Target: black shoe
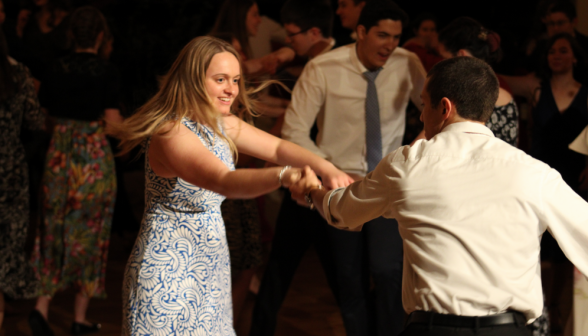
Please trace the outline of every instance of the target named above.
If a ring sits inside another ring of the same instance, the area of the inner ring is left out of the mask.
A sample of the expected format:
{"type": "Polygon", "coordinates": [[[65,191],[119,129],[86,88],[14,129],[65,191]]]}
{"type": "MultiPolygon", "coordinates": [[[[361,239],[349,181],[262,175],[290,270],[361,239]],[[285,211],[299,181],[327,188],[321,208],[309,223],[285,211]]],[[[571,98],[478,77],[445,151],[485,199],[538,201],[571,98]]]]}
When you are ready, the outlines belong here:
{"type": "Polygon", "coordinates": [[[28,322],[34,336],[54,336],[54,334],[50,327],[48,323],[40,312],[34,309],[29,315],[28,322]]]}
{"type": "Polygon", "coordinates": [[[72,335],[83,335],[91,333],[98,332],[101,328],[101,324],[97,323],[95,323],[89,326],[81,323],[74,322],[72,325],[71,331],[72,335]]]}

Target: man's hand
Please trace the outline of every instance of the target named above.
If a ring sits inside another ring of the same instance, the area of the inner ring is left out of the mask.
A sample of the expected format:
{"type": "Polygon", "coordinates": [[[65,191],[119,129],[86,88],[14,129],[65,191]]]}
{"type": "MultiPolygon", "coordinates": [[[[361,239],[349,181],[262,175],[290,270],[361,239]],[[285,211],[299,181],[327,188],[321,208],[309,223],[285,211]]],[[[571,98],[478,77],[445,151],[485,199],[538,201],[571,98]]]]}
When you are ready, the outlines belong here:
{"type": "Polygon", "coordinates": [[[318,178],[314,172],[309,166],[305,166],[302,173],[303,177],[289,187],[293,199],[300,205],[308,207],[309,205],[305,199],[305,195],[309,193],[311,190],[320,188],[321,182],[318,178]]]}

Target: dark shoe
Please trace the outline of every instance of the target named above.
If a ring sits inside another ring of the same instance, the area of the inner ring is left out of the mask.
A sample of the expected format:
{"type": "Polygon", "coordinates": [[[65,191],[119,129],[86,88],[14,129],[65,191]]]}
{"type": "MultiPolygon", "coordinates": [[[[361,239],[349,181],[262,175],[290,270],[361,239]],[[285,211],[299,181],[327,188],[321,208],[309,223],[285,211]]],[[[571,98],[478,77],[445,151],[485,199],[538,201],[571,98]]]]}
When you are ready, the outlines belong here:
{"type": "Polygon", "coordinates": [[[91,333],[97,332],[101,329],[101,324],[97,323],[95,323],[89,326],[81,323],[74,322],[72,325],[71,331],[72,335],[83,335],[91,333]]]}
{"type": "Polygon", "coordinates": [[[54,336],[54,334],[50,327],[48,323],[40,312],[34,309],[29,315],[29,320],[28,318],[29,325],[32,331],[33,336],[54,336]]]}

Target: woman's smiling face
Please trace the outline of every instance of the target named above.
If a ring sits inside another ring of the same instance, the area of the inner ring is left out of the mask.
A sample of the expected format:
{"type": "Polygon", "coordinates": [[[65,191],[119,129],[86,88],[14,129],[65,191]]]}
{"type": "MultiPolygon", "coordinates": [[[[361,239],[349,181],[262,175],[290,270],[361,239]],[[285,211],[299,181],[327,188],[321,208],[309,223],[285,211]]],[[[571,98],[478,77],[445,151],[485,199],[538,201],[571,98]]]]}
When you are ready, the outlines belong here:
{"type": "Polygon", "coordinates": [[[205,84],[207,92],[219,112],[224,115],[231,114],[231,106],[239,93],[239,82],[241,78],[241,71],[239,63],[236,57],[231,53],[226,51],[214,55],[211,60],[206,73],[205,84]]]}

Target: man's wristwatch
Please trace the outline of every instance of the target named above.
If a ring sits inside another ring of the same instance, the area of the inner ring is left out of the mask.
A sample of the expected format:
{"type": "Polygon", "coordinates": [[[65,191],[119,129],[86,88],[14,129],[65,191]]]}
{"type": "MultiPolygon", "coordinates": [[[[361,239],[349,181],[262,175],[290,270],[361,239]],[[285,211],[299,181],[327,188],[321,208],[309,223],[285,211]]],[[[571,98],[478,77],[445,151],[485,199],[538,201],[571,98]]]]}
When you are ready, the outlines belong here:
{"type": "Polygon", "coordinates": [[[318,184],[317,186],[309,190],[305,195],[305,200],[309,205],[310,209],[313,210],[314,208],[314,204],[311,196],[311,192],[315,190],[322,190],[322,185],[318,184]]]}

